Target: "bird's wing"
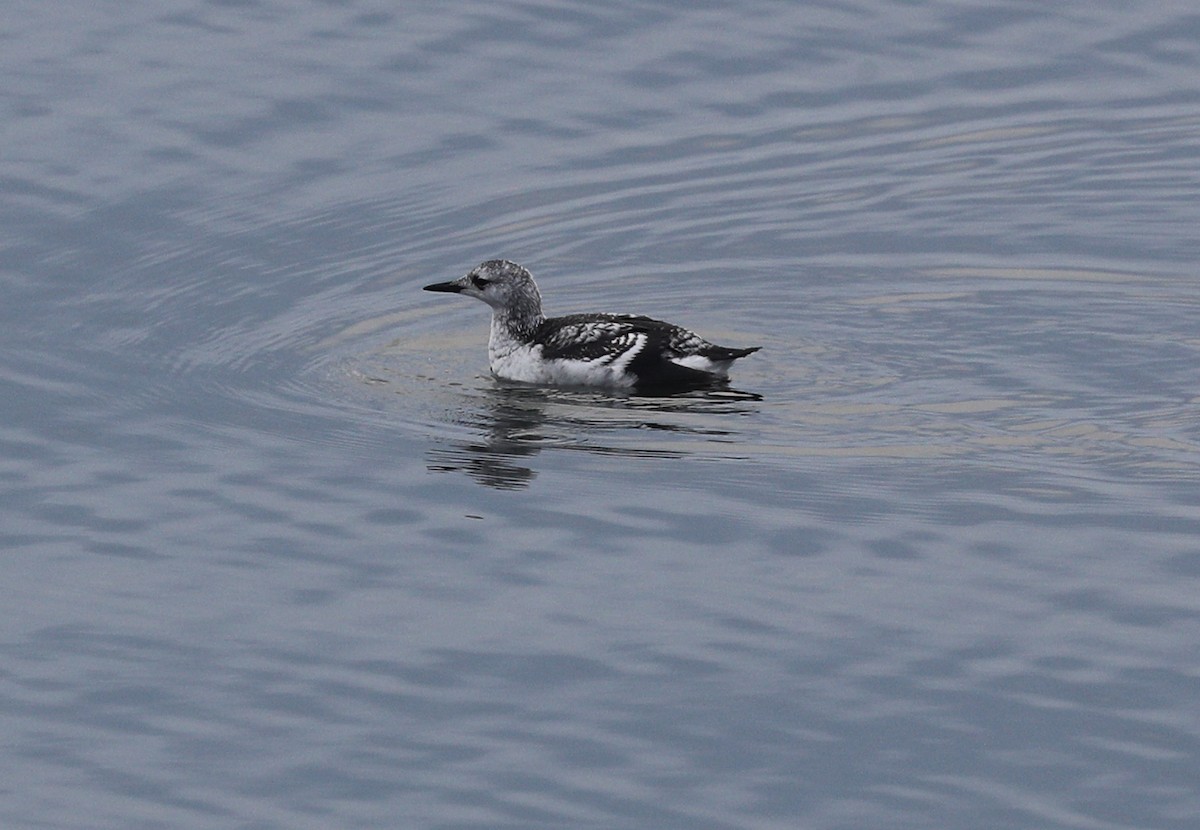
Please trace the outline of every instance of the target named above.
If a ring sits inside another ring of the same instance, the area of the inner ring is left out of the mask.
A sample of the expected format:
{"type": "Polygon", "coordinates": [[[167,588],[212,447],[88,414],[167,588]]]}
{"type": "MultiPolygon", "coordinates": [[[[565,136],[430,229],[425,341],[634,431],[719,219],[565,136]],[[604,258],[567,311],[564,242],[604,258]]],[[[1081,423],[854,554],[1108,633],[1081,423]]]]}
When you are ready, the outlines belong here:
{"type": "Polygon", "coordinates": [[[668,357],[692,354],[712,345],[692,332],[675,325],[641,315],[593,314],[582,314],[548,319],[542,325],[539,337],[544,343],[543,357],[587,360],[600,359],[615,353],[619,354],[641,342],[649,342],[658,354],[668,357]]]}
{"type": "Polygon", "coordinates": [[[546,320],[536,335],[542,344],[542,355],[544,359],[574,360],[606,363],[614,361],[632,350],[640,349],[646,341],[646,334],[641,331],[626,318],[613,315],[575,315],[546,320]]]}
{"type": "Polygon", "coordinates": [[[639,388],[696,388],[723,382],[725,374],[723,365],[758,349],[732,349],[714,345],[693,332],[675,325],[644,316],[601,314],[582,314],[546,319],[535,333],[535,339],[542,343],[542,355],[545,360],[572,360],[619,367],[636,377],[639,388]],[[695,364],[692,358],[701,358],[709,363],[695,364]]]}

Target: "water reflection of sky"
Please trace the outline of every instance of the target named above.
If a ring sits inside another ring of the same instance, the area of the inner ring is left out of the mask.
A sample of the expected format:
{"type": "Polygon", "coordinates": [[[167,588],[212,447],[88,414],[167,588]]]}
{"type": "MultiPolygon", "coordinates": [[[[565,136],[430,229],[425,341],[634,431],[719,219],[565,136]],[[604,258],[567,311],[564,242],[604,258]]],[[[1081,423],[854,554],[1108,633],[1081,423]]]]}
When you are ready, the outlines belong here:
{"type": "Polygon", "coordinates": [[[29,5],[9,21],[0,63],[9,82],[0,180],[0,546],[7,590],[1,612],[4,827],[216,826],[1185,828],[1196,814],[1197,470],[1197,32],[1191,4],[801,3],[452,3],[391,10],[352,4],[169,3],[29,5]],[[738,365],[732,394],[649,398],[499,385],[486,374],[486,310],[435,302],[418,290],[498,255],[530,266],[553,314],[590,310],[644,313],[763,350],[738,365]]]}

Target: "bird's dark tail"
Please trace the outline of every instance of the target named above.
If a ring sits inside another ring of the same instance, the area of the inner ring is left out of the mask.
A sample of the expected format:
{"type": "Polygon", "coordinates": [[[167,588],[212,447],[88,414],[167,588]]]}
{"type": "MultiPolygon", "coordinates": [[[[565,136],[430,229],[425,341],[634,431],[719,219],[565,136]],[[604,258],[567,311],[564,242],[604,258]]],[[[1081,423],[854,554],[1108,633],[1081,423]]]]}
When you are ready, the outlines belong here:
{"type": "Polygon", "coordinates": [[[723,362],[732,361],[749,355],[759,350],[762,347],[736,348],[730,348],[718,346],[713,346],[700,352],[701,355],[715,362],[723,362]]]}

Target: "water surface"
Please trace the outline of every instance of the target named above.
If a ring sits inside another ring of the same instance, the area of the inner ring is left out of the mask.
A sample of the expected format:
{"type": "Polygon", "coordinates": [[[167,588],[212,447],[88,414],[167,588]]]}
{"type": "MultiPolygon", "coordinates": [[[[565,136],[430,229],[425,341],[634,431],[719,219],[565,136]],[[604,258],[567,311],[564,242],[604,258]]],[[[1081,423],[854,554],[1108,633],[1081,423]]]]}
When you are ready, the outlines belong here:
{"type": "Polygon", "coordinates": [[[451,3],[405,12],[369,3],[178,2],[91,9],[32,5],[15,13],[4,39],[6,151],[0,163],[0,548],[5,576],[0,633],[0,816],[5,826],[59,828],[599,827],[677,828],[1186,828],[1199,811],[1200,727],[1195,712],[1200,616],[1197,239],[1200,21],[1189,4],[1003,3],[451,3]],[[486,375],[486,308],[418,290],[501,255],[533,269],[551,311],[637,311],[683,323],[722,343],[764,346],[736,367],[732,394],[647,397],[502,385],[486,375]]]}

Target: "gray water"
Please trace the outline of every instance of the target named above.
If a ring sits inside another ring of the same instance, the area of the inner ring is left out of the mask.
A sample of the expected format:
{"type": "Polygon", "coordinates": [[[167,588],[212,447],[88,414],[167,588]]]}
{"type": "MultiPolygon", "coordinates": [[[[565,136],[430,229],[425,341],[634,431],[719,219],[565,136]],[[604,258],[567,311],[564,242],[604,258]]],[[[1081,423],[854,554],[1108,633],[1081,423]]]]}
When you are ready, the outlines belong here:
{"type": "Polygon", "coordinates": [[[1192,828],[1200,811],[1200,290],[1200,16],[1188,2],[457,2],[169,2],[8,4],[0,42],[4,82],[0,201],[0,823],[4,828],[921,828],[1192,828]],[[736,367],[732,394],[655,398],[505,386],[487,376],[483,305],[418,290],[496,256],[531,267],[552,313],[593,310],[642,312],[682,323],[721,343],[764,347],[736,367]]]}

